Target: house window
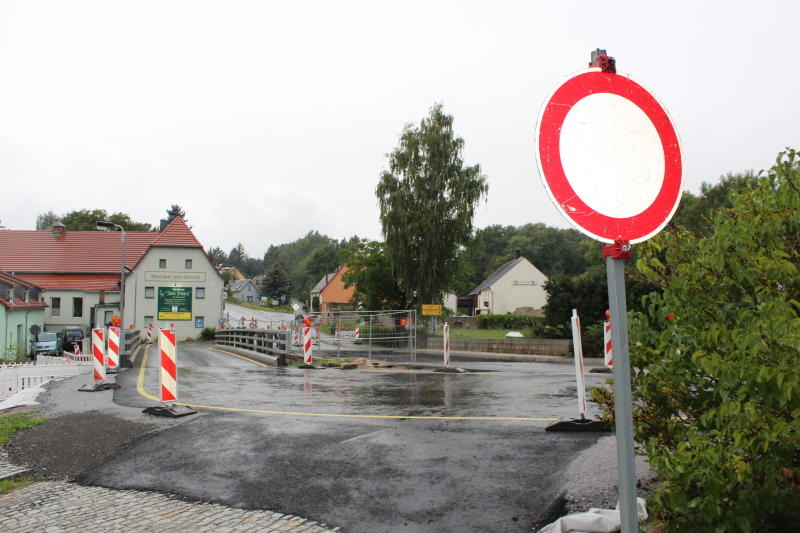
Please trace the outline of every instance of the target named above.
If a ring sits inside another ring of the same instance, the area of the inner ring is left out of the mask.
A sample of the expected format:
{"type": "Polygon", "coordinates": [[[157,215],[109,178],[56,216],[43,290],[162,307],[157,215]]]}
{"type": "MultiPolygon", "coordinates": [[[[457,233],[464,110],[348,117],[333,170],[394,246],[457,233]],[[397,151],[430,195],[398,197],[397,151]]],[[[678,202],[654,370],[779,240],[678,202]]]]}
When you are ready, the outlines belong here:
{"type": "Polygon", "coordinates": [[[195,316],[195,327],[198,328],[203,328],[204,326],[204,317],[202,316],[195,316]]]}
{"type": "Polygon", "coordinates": [[[83,317],[83,297],[73,297],[73,317],[83,317]]]}
{"type": "Polygon", "coordinates": [[[247,297],[247,302],[252,302],[254,301],[254,297],[249,295],[247,297]]]}
{"type": "Polygon", "coordinates": [[[152,316],[144,316],[144,324],[146,328],[149,325],[154,323],[154,317],[152,316]]]}
{"type": "Polygon", "coordinates": [[[198,299],[204,299],[205,297],[205,288],[203,287],[197,287],[195,290],[195,298],[198,299]]]}
{"type": "Polygon", "coordinates": [[[154,287],[147,287],[147,285],[144,289],[144,297],[147,299],[153,299],[154,297],[154,287]]]}
{"type": "Polygon", "coordinates": [[[159,268],[165,269],[166,267],[166,259],[164,258],[160,259],[159,260],[159,268]]]}
{"type": "Polygon", "coordinates": [[[103,323],[107,325],[112,323],[113,313],[114,312],[110,310],[106,310],[104,314],[104,319],[103,323]]]}
{"type": "Polygon", "coordinates": [[[185,269],[192,269],[192,260],[190,259],[186,259],[185,262],[185,269]]]}
{"type": "Polygon", "coordinates": [[[60,297],[52,297],[51,300],[51,315],[54,316],[60,316],[60,297]]]}

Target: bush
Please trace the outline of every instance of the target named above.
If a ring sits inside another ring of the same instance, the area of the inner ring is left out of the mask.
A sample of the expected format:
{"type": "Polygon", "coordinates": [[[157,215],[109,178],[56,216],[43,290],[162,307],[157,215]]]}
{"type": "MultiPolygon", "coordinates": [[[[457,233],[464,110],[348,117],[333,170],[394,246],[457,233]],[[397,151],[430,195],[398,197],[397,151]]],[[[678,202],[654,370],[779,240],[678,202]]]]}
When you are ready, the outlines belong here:
{"type": "MultiPolygon", "coordinates": [[[[800,167],[795,150],[781,155],[770,172],[759,177],[757,187],[734,196],[732,209],[720,210],[714,217],[712,235],[702,239],[684,230],[665,231],[645,245],[637,269],[663,288],[663,293],[653,293],[644,299],[644,312],[631,314],[631,358],[635,436],[663,483],[650,500],[650,508],[670,531],[758,532],[800,530],[800,240],[800,167]]],[[[594,395],[605,407],[607,417],[613,417],[613,399],[606,389],[594,395]]]]}
{"type": "Polygon", "coordinates": [[[518,330],[534,328],[543,323],[541,318],[527,315],[499,314],[482,314],[477,317],[478,329],[511,329],[518,330]]]}
{"type": "Polygon", "coordinates": [[[216,330],[212,328],[206,327],[201,331],[200,335],[200,339],[204,341],[211,341],[215,339],[215,336],[216,330]]]}

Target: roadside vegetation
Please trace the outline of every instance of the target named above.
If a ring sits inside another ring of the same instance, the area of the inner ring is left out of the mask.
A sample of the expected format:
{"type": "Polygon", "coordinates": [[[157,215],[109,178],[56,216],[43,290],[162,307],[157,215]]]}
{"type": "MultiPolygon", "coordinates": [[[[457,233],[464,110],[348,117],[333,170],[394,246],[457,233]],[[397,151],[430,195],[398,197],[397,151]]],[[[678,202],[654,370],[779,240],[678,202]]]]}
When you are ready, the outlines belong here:
{"type": "MultiPolygon", "coordinates": [[[[16,413],[8,415],[0,416],[0,446],[9,442],[12,436],[16,431],[37,426],[45,421],[43,417],[30,413],[16,413]]],[[[24,476],[11,477],[0,481],[0,495],[6,494],[32,483],[32,481],[24,476]]]]}
{"type": "Polygon", "coordinates": [[[41,424],[46,420],[42,417],[31,413],[15,413],[8,415],[0,416],[0,445],[6,444],[14,433],[20,429],[31,428],[41,424]]]}
{"type": "MultiPolygon", "coordinates": [[[[631,312],[630,337],[635,439],[662,481],[649,502],[649,511],[670,531],[762,532],[771,531],[800,531],[800,269],[800,159],[793,149],[779,155],[773,169],[747,181],[730,196],[731,207],[713,211],[703,234],[676,223],[643,246],[637,264],[637,273],[658,288],[644,298],[640,310],[631,312]]],[[[613,396],[610,388],[593,392],[609,419],[613,419],[613,396]]]]}

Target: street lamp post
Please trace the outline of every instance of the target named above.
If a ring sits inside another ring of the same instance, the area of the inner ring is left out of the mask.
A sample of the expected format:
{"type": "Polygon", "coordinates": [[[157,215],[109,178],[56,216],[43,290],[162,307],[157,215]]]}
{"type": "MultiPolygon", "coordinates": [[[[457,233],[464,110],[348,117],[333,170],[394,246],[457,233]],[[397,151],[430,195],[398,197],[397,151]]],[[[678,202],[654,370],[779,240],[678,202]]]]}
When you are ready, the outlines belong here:
{"type": "Polygon", "coordinates": [[[96,226],[98,230],[107,231],[111,231],[116,229],[121,232],[121,260],[120,283],[120,345],[119,349],[120,361],[120,366],[126,366],[127,362],[127,354],[125,350],[127,337],[125,330],[124,308],[125,292],[125,267],[126,245],[126,237],[125,230],[119,225],[106,221],[97,221],[96,226]]]}

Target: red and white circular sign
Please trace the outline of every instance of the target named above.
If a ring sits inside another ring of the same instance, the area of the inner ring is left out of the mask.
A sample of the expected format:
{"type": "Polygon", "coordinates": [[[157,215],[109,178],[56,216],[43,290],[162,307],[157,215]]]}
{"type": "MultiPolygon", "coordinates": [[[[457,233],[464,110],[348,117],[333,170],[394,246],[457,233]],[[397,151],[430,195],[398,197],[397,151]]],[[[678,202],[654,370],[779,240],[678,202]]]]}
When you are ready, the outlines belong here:
{"type": "Polygon", "coordinates": [[[649,92],[631,78],[590,68],[573,75],[560,84],[546,100],[538,118],[535,141],[537,162],[542,180],[554,204],[573,225],[588,236],[607,243],[620,239],[634,243],[646,240],[660,231],[672,217],[679,203],[682,187],[682,160],[678,136],[667,112],[649,92]]]}

